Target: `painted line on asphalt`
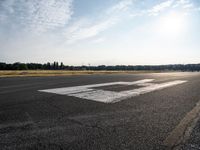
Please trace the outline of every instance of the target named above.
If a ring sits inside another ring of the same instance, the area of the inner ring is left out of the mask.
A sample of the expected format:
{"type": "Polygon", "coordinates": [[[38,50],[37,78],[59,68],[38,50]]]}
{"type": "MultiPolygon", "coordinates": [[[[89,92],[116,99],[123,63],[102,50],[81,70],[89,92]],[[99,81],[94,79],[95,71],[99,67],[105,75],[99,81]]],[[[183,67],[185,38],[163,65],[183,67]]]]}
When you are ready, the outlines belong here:
{"type": "Polygon", "coordinates": [[[165,140],[164,139],[163,145],[168,147],[170,149],[179,149],[178,147],[185,143],[190,136],[192,132],[192,131],[195,126],[197,122],[200,118],[200,102],[198,102],[194,108],[189,112],[186,115],[174,129],[165,140]]]}
{"type": "Polygon", "coordinates": [[[185,83],[188,81],[178,80],[158,84],[149,82],[154,81],[154,79],[143,79],[145,80],[140,80],[132,82],[116,82],[97,84],[86,85],[80,86],[70,87],[58,88],[52,89],[38,90],[41,92],[53,93],[55,94],[72,96],[80,98],[99,102],[108,103],[115,103],[128,98],[138,96],[142,94],[143,94],[166,88],[185,83]],[[112,86],[113,85],[127,85],[127,86],[131,85],[135,85],[144,86],[136,89],[118,92],[113,91],[109,91],[98,89],[93,89],[96,87],[108,86],[112,86]]]}
{"type": "Polygon", "coordinates": [[[56,88],[52,89],[38,90],[41,92],[53,93],[63,95],[71,94],[76,93],[91,91],[93,91],[92,87],[93,88],[106,86],[119,85],[134,85],[146,83],[154,81],[154,79],[143,79],[145,80],[140,80],[132,82],[112,82],[108,83],[94,84],[89,85],[77,86],[72,87],[56,88]]]}

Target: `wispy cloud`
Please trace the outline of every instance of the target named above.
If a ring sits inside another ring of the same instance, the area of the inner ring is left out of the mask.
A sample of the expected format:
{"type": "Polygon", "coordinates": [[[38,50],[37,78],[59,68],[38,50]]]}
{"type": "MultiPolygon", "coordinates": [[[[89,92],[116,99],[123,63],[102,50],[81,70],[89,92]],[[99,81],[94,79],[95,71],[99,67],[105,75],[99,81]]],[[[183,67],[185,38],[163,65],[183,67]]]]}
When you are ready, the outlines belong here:
{"type": "Polygon", "coordinates": [[[112,13],[110,14],[115,13],[119,13],[119,11],[125,11],[129,9],[127,8],[131,7],[129,6],[133,4],[133,0],[122,0],[107,10],[107,12],[108,14],[112,13]]]}
{"type": "Polygon", "coordinates": [[[75,23],[70,26],[72,27],[67,28],[65,32],[64,33],[66,37],[67,42],[69,43],[73,43],[79,40],[83,40],[89,38],[97,36],[99,33],[107,29],[112,26],[116,22],[112,19],[107,19],[109,20],[104,20],[96,23],[91,21],[87,22],[84,21],[80,22],[82,21],[75,22],[75,23]]]}
{"type": "Polygon", "coordinates": [[[189,0],[177,0],[177,4],[183,5],[187,4],[186,5],[192,2],[189,0]]]}
{"type": "Polygon", "coordinates": [[[57,28],[58,27],[62,27],[66,25],[70,19],[73,12],[72,9],[72,0],[47,0],[49,1],[43,0],[29,0],[31,1],[23,0],[5,0],[0,2],[0,18],[5,22],[11,22],[17,26],[33,31],[45,31],[51,29],[57,28]]]}
{"type": "Polygon", "coordinates": [[[174,8],[179,7],[181,7],[185,9],[192,8],[194,7],[194,5],[191,0],[177,0],[175,4],[173,6],[174,8]]]}
{"type": "Polygon", "coordinates": [[[171,5],[172,7],[172,5],[174,1],[175,0],[167,0],[167,1],[160,3],[156,5],[151,9],[147,11],[149,14],[150,15],[157,15],[161,12],[167,8],[169,8],[171,5]]]}
{"type": "Polygon", "coordinates": [[[192,0],[169,0],[162,2],[155,5],[151,8],[144,9],[140,9],[140,10],[131,14],[132,17],[139,16],[147,15],[152,16],[156,16],[163,12],[165,12],[167,10],[171,10],[176,9],[183,10],[186,12],[184,13],[189,13],[189,12],[198,10],[198,6],[195,6],[195,5],[192,0]]]}
{"type": "Polygon", "coordinates": [[[178,56],[173,53],[179,54],[185,51],[184,56],[193,55],[188,53],[193,50],[194,56],[198,56],[197,52],[199,48],[198,42],[199,40],[198,27],[200,23],[199,17],[200,15],[200,4],[199,0],[0,0],[0,59],[4,61],[31,61],[40,62],[60,60],[70,64],[80,64],[85,62],[89,62],[99,64],[103,63],[108,64],[116,60],[116,63],[153,63],[152,59],[162,62],[162,60],[156,60],[156,57],[166,52],[166,56],[174,56],[175,62],[178,56]],[[146,53],[145,61],[136,60],[146,53]],[[149,55],[156,56],[148,61],[149,55]],[[175,34],[179,35],[180,30],[180,38],[176,38],[175,34]],[[162,34],[159,30],[163,30],[162,34]],[[164,29],[166,25],[168,28],[164,29]],[[70,56],[77,56],[75,58],[70,56]]]}
{"type": "Polygon", "coordinates": [[[81,19],[77,21],[72,24],[65,30],[64,34],[66,35],[67,43],[73,43],[79,40],[82,40],[94,37],[98,35],[102,32],[106,30],[114,25],[119,22],[121,16],[120,15],[127,11],[128,8],[133,4],[133,0],[121,0],[116,4],[114,5],[109,8],[104,12],[101,13],[104,14],[100,16],[93,20],[91,19],[81,19]]]}
{"type": "Polygon", "coordinates": [[[186,10],[193,9],[194,6],[191,0],[169,0],[158,3],[151,8],[147,9],[142,9],[141,8],[139,12],[130,13],[129,11],[132,6],[138,2],[134,0],[120,0],[120,1],[109,8],[108,8],[103,12],[101,13],[102,15],[93,20],[91,19],[84,19],[82,18],[69,25],[69,26],[64,32],[66,39],[67,43],[73,43],[77,41],[86,39],[98,36],[99,34],[108,29],[122,20],[124,16],[122,14],[125,12],[127,16],[131,16],[131,17],[147,15],[152,16],[156,16],[163,12],[167,10],[172,9],[175,7],[181,7],[181,8],[186,10]]]}

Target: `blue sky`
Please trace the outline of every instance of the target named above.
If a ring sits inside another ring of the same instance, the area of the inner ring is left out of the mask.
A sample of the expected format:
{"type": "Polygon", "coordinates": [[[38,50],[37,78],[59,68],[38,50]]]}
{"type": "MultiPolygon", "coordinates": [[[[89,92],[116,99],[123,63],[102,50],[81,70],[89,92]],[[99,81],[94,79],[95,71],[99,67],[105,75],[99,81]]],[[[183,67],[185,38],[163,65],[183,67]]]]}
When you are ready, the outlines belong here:
{"type": "Polygon", "coordinates": [[[43,63],[57,61],[70,65],[101,65],[99,64],[112,65],[122,64],[129,65],[157,64],[192,63],[200,63],[200,46],[199,42],[200,36],[200,0],[106,0],[16,0],[0,0],[0,61],[9,63],[16,62],[36,62],[43,63]]]}

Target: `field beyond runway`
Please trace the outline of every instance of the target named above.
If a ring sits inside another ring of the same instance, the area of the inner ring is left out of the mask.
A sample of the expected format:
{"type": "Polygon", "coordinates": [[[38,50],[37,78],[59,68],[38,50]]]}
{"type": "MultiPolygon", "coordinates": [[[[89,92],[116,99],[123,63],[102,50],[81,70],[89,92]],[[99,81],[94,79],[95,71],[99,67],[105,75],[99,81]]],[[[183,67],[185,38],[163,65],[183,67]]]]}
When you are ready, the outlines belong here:
{"type": "Polygon", "coordinates": [[[200,100],[200,73],[183,73],[143,73],[131,74],[125,73],[111,74],[64,76],[40,77],[24,77],[0,78],[0,149],[20,149],[43,149],[50,150],[56,149],[87,150],[91,149],[98,150],[120,150],[124,149],[129,150],[139,149],[146,150],[164,149],[173,148],[181,138],[182,134],[190,126],[192,126],[193,120],[197,120],[197,115],[200,110],[197,104],[200,100]]]}
{"type": "MultiPolygon", "coordinates": [[[[144,73],[151,73],[156,71],[105,71],[99,71],[81,70],[83,71],[77,70],[72,71],[68,70],[0,70],[0,77],[40,77],[57,76],[62,76],[79,75],[92,75],[97,74],[95,75],[102,74],[118,74],[125,73],[129,74],[144,73]]],[[[158,71],[156,72],[160,72],[162,71],[158,71]]]]}

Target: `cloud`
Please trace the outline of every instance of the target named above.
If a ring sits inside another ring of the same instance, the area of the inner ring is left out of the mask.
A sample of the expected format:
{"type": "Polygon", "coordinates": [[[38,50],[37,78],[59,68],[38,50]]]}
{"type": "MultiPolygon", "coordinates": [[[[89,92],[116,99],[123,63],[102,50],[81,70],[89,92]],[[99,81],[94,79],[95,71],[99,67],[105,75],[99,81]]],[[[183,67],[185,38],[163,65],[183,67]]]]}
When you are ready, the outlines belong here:
{"type": "Polygon", "coordinates": [[[107,29],[112,26],[115,22],[115,21],[111,19],[109,20],[105,20],[95,23],[91,22],[87,22],[87,24],[85,21],[81,22],[82,21],[75,22],[75,23],[70,26],[72,27],[67,28],[64,34],[66,35],[67,42],[69,43],[73,43],[79,40],[81,40],[89,38],[94,37],[100,33],[101,32],[107,29]]]}
{"type": "Polygon", "coordinates": [[[0,4],[0,28],[4,23],[4,28],[14,28],[11,32],[15,31],[15,33],[19,31],[21,36],[21,31],[27,31],[22,35],[29,39],[37,37],[38,39],[42,38],[40,33],[46,33],[42,35],[45,35],[47,39],[54,38],[54,43],[61,43],[61,41],[68,44],[74,43],[78,41],[95,37],[119,22],[123,19],[122,15],[124,15],[132,4],[133,4],[133,0],[119,0],[111,6],[105,9],[102,9],[101,13],[93,18],[92,17],[88,18],[85,16],[79,16],[76,18],[72,18],[73,12],[73,0],[29,0],[3,0],[0,4]]]}
{"type": "Polygon", "coordinates": [[[107,14],[113,13],[117,13],[121,11],[126,11],[129,7],[129,6],[133,4],[133,0],[122,0],[107,10],[107,14]]]}
{"type": "Polygon", "coordinates": [[[193,11],[197,11],[198,9],[198,7],[196,7],[192,0],[169,0],[162,2],[155,5],[151,8],[143,9],[141,9],[137,12],[133,12],[130,16],[134,17],[139,16],[149,15],[150,16],[156,16],[163,12],[167,10],[173,10],[178,9],[183,10],[186,12],[184,13],[189,13],[193,11]]]}
{"type": "Polygon", "coordinates": [[[169,8],[171,5],[172,7],[172,5],[174,1],[175,0],[167,0],[167,1],[160,3],[156,5],[151,9],[147,11],[149,14],[150,15],[157,15],[161,12],[167,8],[169,8]]]}
{"type": "Polygon", "coordinates": [[[190,3],[190,0],[178,0],[177,3],[185,5],[183,4],[186,4],[190,3]]]}
{"type": "Polygon", "coordinates": [[[194,8],[194,5],[191,0],[177,0],[173,7],[175,8],[178,7],[182,7],[184,9],[189,9],[194,8]]]}
{"type": "Polygon", "coordinates": [[[191,3],[184,5],[183,8],[193,8],[194,5],[191,3]]]}
{"type": "Polygon", "coordinates": [[[82,18],[77,21],[76,21],[69,26],[64,32],[64,34],[66,38],[67,43],[73,43],[77,41],[86,39],[94,37],[98,35],[102,32],[106,30],[119,22],[122,14],[127,11],[128,8],[133,4],[133,0],[120,0],[118,3],[109,8],[104,12],[102,14],[103,17],[100,16],[93,20],[91,19],[82,19],[82,18]]]}
{"type": "Polygon", "coordinates": [[[0,17],[4,22],[5,23],[15,24],[19,28],[24,28],[30,31],[45,31],[50,29],[54,29],[58,27],[62,27],[66,25],[70,19],[72,14],[73,14],[72,7],[72,0],[47,0],[49,1],[43,0],[29,0],[31,1],[23,0],[4,0],[4,1],[0,3],[0,17]]]}
{"type": "MultiPolygon", "coordinates": [[[[56,32],[52,32],[54,37],[60,40],[64,39],[68,43],[73,43],[77,41],[95,37],[101,33],[115,25],[124,19],[124,17],[150,15],[148,16],[156,15],[169,8],[178,7],[182,6],[185,10],[193,7],[191,0],[167,0],[163,2],[157,4],[151,8],[144,9],[140,8],[139,12],[135,12],[130,14],[131,9],[131,6],[135,5],[137,1],[135,0],[120,0],[108,8],[103,10],[98,16],[87,18],[84,16],[79,16],[79,18],[75,18],[71,19],[73,14],[73,0],[11,0],[1,0],[0,5],[0,28],[2,24],[10,26],[14,26],[16,29],[30,31],[35,33],[39,33],[51,31],[58,29],[56,32]]],[[[47,37],[50,34],[46,34],[47,37]]]]}

